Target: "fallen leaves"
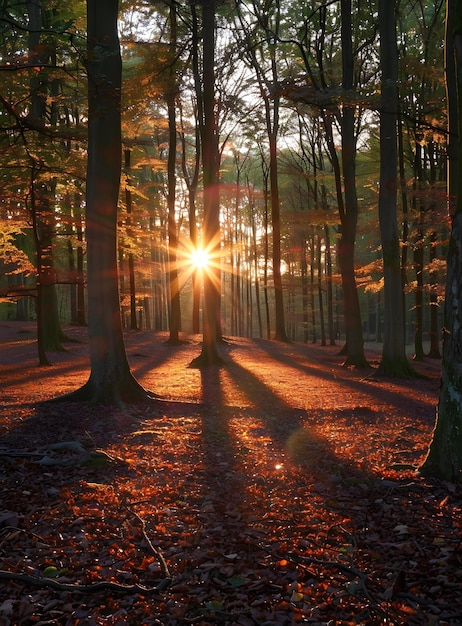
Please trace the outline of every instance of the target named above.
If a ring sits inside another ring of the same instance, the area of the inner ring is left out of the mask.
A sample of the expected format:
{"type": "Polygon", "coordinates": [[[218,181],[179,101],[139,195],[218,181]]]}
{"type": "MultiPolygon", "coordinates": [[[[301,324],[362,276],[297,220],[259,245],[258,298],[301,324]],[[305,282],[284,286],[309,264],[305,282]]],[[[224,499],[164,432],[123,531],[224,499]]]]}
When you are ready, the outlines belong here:
{"type": "MultiPolygon", "coordinates": [[[[228,365],[212,380],[186,367],[198,346],[165,347],[159,335],[142,344],[143,353],[156,355],[157,368],[148,373],[144,359],[145,385],[166,396],[172,388],[186,402],[146,403],[109,411],[94,407],[57,405],[28,409],[21,405],[21,397],[34,398],[36,383],[17,379],[6,395],[10,406],[1,410],[0,569],[5,572],[0,589],[1,626],[12,624],[115,625],[129,624],[158,625],[217,624],[241,626],[311,624],[456,624],[461,622],[462,547],[461,486],[427,481],[413,471],[424,455],[432,425],[438,380],[376,383],[342,368],[334,350],[237,339],[228,345],[228,365]],[[208,403],[203,403],[201,384],[206,386],[208,403]]],[[[41,373],[40,397],[56,393],[56,379],[41,373]]],[[[130,336],[129,345],[139,353],[144,334],[130,336]]]]}

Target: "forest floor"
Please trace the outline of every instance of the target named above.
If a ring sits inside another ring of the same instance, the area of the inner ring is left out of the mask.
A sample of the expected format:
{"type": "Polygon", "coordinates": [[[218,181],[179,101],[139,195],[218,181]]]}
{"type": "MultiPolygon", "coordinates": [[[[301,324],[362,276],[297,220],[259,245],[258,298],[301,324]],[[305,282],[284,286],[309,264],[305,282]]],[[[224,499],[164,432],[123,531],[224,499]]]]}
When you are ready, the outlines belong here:
{"type": "MultiPolygon", "coordinates": [[[[66,343],[67,351],[49,355],[54,365],[38,368],[33,324],[0,322],[0,625],[234,625],[238,626],[383,624],[462,625],[462,486],[426,479],[416,471],[429,446],[439,388],[440,362],[428,360],[414,365],[426,378],[410,380],[376,378],[371,371],[343,368],[339,348],[235,338],[219,348],[227,364],[200,370],[187,367],[200,350],[200,336],[187,337],[188,342],[174,348],[165,344],[167,334],[144,331],[126,333],[127,354],[134,373],[144,386],[165,399],[115,409],[66,403],[42,404],[46,400],[76,389],[87,380],[89,368],[86,330],[70,327],[65,330],[78,342],[66,343]]],[[[376,368],[381,353],[367,351],[372,365],[376,368]]]]}

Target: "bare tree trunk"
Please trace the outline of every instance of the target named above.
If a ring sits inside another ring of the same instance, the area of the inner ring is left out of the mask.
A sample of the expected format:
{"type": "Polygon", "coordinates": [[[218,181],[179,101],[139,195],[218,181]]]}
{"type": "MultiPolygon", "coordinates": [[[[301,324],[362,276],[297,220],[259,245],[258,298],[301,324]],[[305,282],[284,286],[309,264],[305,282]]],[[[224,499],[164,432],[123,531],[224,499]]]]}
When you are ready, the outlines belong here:
{"type": "Polygon", "coordinates": [[[131,225],[132,204],[131,185],[131,149],[124,149],[124,166],[126,179],[125,190],[125,194],[127,218],[127,224],[129,248],[128,257],[129,279],[130,309],[130,328],[133,330],[137,330],[136,308],[136,290],[134,264],[134,256],[131,249],[132,245],[130,229],[131,225]]]}
{"type": "Polygon", "coordinates": [[[203,341],[200,355],[192,361],[191,365],[198,367],[223,363],[217,348],[220,325],[220,246],[219,202],[218,181],[218,149],[215,110],[215,78],[214,74],[215,56],[215,0],[201,0],[202,10],[203,80],[202,90],[203,118],[200,122],[201,126],[203,179],[204,195],[204,212],[203,239],[204,247],[213,261],[204,273],[203,341]]]}
{"type": "Polygon", "coordinates": [[[447,274],[444,319],[445,332],[443,342],[442,375],[435,427],[427,456],[421,468],[422,474],[448,481],[462,482],[462,336],[460,330],[462,323],[462,201],[461,154],[462,150],[459,140],[462,125],[462,6],[458,0],[448,0],[446,7],[446,59],[450,62],[446,67],[446,76],[447,90],[450,109],[453,113],[457,110],[457,116],[449,114],[448,136],[453,138],[458,146],[458,158],[454,160],[454,154],[448,152],[448,158],[453,160],[449,170],[448,191],[451,199],[458,179],[455,207],[447,261],[447,274]],[[450,67],[452,55],[455,55],[456,67],[450,67]],[[458,168],[454,170],[457,162],[458,168]]]}
{"type": "MultiPolygon", "coordinates": [[[[345,365],[352,365],[358,367],[368,367],[364,352],[364,342],[362,330],[361,313],[354,270],[354,265],[356,234],[358,215],[358,205],[356,187],[356,149],[355,126],[355,107],[346,105],[342,109],[341,120],[342,160],[343,183],[336,178],[336,183],[338,187],[337,195],[339,199],[339,212],[341,223],[341,235],[338,245],[338,258],[342,280],[346,342],[345,350],[346,354],[345,365]],[[342,185],[344,189],[344,202],[341,193],[342,185]]],[[[342,72],[343,89],[347,92],[353,90],[354,67],[351,17],[352,13],[351,0],[342,0],[341,6],[342,72]]],[[[335,162],[337,157],[331,141],[331,154],[335,162]]]]}
{"type": "Polygon", "coordinates": [[[166,96],[168,112],[168,126],[169,142],[167,171],[168,183],[168,195],[167,199],[168,209],[168,284],[170,304],[169,309],[169,336],[168,343],[175,346],[180,343],[179,334],[181,327],[180,292],[177,263],[178,255],[178,244],[177,227],[175,215],[176,189],[176,166],[177,146],[176,103],[177,88],[175,72],[175,63],[177,51],[177,24],[176,5],[172,3],[169,10],[170,36],[170,84],[166,96]]]}
{"type": "Polygon", "coordinates": [[[327,283],[327,307],[328,325],[329,345],[336,345],[335,339],[334,324],[333,298],[332,275],[332,269],[331,246],[329,225],[326,224],[324,228],[325,238],[326,279],[327,283]]]}
{"type": "MultiPolygon", "coordinates": [[[[39,361],[40,365],[49,365],[46,351],[63,351],[62,341],[65,337],[59,320],[55,265],[53,250],[54,244],[54,214],[52,208],[52,199],[56,185],[47,178],[41,176],[41,167],[40,160],[28,151],[29,157],[32,162],[30,183],[32,220],[37,262],[37,316],[39,361]]],[[[51,61],[49,47],[45,46],[41,40],[41,34],[43,26],[41,1],[28,1],[27,6],[29,31],[28,42],[29,52],[33,63],[39,64],[51,61]]],[[[30,114],[37,124],[45,125],[46,101],[50,85],[43,69],[31,79],[31,107],[30,114]]]]}
{"type": "Polygon", "coordinates": [[[117,404],[146,398],[147,394],[131,374],[126,356],[121,323],[118,283],[116,233],[117,225],[117,210],[122,160],[120,105],[121,87],[121,60],[117,26],[118,0],[87,0],[88,92],[88,150],[86,207],[89,340],[91,373],[89,379],[84,386],[65,399],[86,400],[94,403],[117,404]]]}
{"type": "Polygon", "coordinates": [[[318,289],[319,314],[320,320],[321,345],[326,346],[325,320],[324,315],[323,293],[322,284],[322,265],[321,261],[322,257],[321,248],[321,244],[322,240],[320,235],[318,233],[317,238],[317,267],[318,289]]]}
{"type": "Polygon", "coordinates": [[[415,374],[405,355],[404,319],[403,315],[400,252],[397,213],[397,169],[398,165],[397,144],[397,122],[398,100],[397,80],[398,74],[398,61],[395,18],[396,1],[379,0],[380,47],[381,83],[380,136],[380,172],[379,217],[384,273],[384,318],[382,359],[377,374],[408,377],[415,374]]]}

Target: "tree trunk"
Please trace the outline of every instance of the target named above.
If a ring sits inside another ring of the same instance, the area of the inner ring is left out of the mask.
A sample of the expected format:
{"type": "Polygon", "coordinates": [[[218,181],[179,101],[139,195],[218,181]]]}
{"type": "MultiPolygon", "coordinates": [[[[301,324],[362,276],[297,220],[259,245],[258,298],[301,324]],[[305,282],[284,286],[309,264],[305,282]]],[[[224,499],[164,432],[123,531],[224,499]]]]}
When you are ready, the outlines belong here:
{"type": "Polygon", "coordinates": [[[138,329],[136,314],[136,290],[134,264],[134,256],[132,250],[133,243],[130,231],[132,220],[131,213],[132,215],[131,174],[131,149],[124,149],[124,166],[126,179],[125,192],[127,218],[128,242],[129,247],[128,258],[130,306],[130,327],[133,331],[138,329]]]}
{"type": "Polygon", "coordinates": [[[271,325],[268,288],[268,275],[269,253],[269,204],[268,200],[269,196],[268,181],[268,171],[262,155],[262,159],[261,164],[262,168],[263,184],[264,206],[264,289],[263,287],[264,294],[266,329],[266,337],[269,341],[271,337],[271,325]]]}
{"type": "Polygon", "coordinates": [[[167,173],[168,179],[168,259],[169,269],[168,273],[169,281],[170,310],[169,323],[169,336],[168,343],[172,345],[180,344],[179,334],[181,327],[180,292],[177,263],[178,247],[177,225],[175,216],[176,186],[176,166],[177,144],[176,113],[176,99],[177,89],[175,73],[175,64],[177,39],[176,8],[173,2],[170,8],[170,55],[171,59],[170,72],[170,78],[171,88],[166,95],[168,112],[169,145],[167,173]]]}
{"type": "MultiPolygon", "coordinates": [[[[355,108],[351,106],[344,106],[341,115],[342,166],[344,195],[344,202],[339,200],[339,212],[341,223],[341,235],[338,247],[338,259],[342,281],[346,342],[346,356],[344,365],[348,366],[363,367],[369,366],[364,354],[364,343],[361,319],[361,313],[354,269],[355,246],[358,215],[358,204],[356,188],[356,167],[355,108]]],[[[341,6],[342,72],[343,88],[346,94],[354,88],[353,81],[354,67],[351,20],[352,16],[351,0],[342,0],[341,6]]],[[[338,187],[337,195],[341,197],[342,182],[336,176],[336,183],[338,187]]],[[[331,149],[332,156],[336,160],[336,151],[331,149]]]]}
{"type": "MultiPolygon", "coordinates": [[[[462,482],[462,335],[460,331],[462,324],[462,173],[458,171],[458,186],[447,260],[447,274],[444,316],[444,327],[442,373],[436,424],[427,456],[421,468],[422,474],[449,481],[462,482]]],[[[449,59],[455,53],[457,71],[446,71],[447,93],[451,94],[450,108],[457,111],[457,119],[450,115],[448,133],[449,137],[454,137],[458,146],[458,157],[456,161],[460,166],[462,149],[457,139],[461,135],[462,119],[462,7],[458,0],[448,0],[446,7],[446,58],[449,59]],[[455,80],[456,86],[450,83],[455,80]]],[[[448,191],[450,195],[454,190],[455,181],[450,176],[448,182],[448,191]]],[[[453,168],[449,167],[451,174],[456,174],[453,168]]],[[[449,159],[453,156],[448,152],[449,159]]]]}
{"type": "Polygon", "coordinates": [[[405,343],[400,258],[400,248],[397,215],[397,169],[398,165],[397,144],[397,127],[398,93],[397,87],[398,65],[395,18],[396,1],[379,0],[381,88],[380,133],[380,170],[379,219],[384,272],[384,315],[382,359],[377,373],[382,375],[408,377],[415,374],[405,355],[405,343]]]}
{"type": "Polygon", "coordinates": [[[198,367],[223,363],[217,348],[220,325],[219,315],[220,295],[220,234],[219,211],[218,172],[218,149],[215,110],[215,78],[214,74],[215,56],[215,0],[202,0],[203,83],[202,88],[203,117],[200,121],[201,130],[204,204],[203,246],[212,260],[207,270],[203,272],[204,297],[203,316],[203,334],[202,349],[200,355],[192,361],[191,366],[198,367]]]}
{"type": "MultiPolygon", "coordinates": [[[[430,346],[429,353],[426,355],[430,358],[439,359],[441,358],[439,343],[440,334],[438,326],[438,317],[439,310],[438,297],[436,291],[437,278],[434,271],[430,270],[430,277],[430,346]]],[[[437,235],[435,231],[432,231],[430,236],[431,240],[430,251],[430,265],[437,255],[436,256],[437,235]]]]}
{"type": "Polygon", "coordinates": [[[120,312],[118,284],[116,230],[117,226],[117,208],[122,160],[120,104],[121,86],[121,60],[117,26],[118,0],[87,0],[88,100],[88,157],[87,168],[86,213],[89,337],[91,373],[87,384],[66,398],[74,400],[87,400],[94,403],[115,404],[147,398],[147,393],[131,375],[124,346],[120,312]]]}
{"type": "Polygon", "coordinates": [[[321,261],[322,257],[321,246],[321,235],[317,234],[317,282],[318,292],[319,314],[320,323],[321,345],[326,346],[325,320],[324,315],[323,295],[322,282],[322,265],[321,261]]]}
{"type": "MultiPolygon", "coordinates": [[[[53,251],[54,239],[54,217],[51,206],[51,196],[56,185],[41,177],[41,167],[40,160],[30,154],[32,161],[31,190],[31,207],[37,263],[37,316],[39,363],[43,365],[49,365],[46,351],[63,351],[62,341],[65,337],[60,324],[56,288],[56,276],[53,251]]],[[[27,2],[29,32],[28,43],[31,62],[39,64],[49,62],[50,51],[41,41],[42,24],[42,8],[41,1],[31,2],[27,2]]],[[[31,79],[31,117],[40,125],[45,125],[46,102],[49,85],[48,78],[42,70],[31,79]]]]}
{"type": "Polygon", "coordinates": [[[459,208],[453,220],[451,237],[448,254],[443,348],[441,385],[437,410],[437,420],[427,456],[420,471],[426,476],[432,476],[443,480],[461,482],[462,478],[462,341],[460,329],[462,325],[462,207],[459,199],[459,208]]]}
{"type": "Polygon", "coordinates": [[[336,345],[335,339],[334,324],[333,298],[332,275],[332,269],[331,246],[329,225],[324,225],[325,243],[325,257],[326,271],[327,293],[327,307],[328,325],[329,345],[333,346],[336,345]]]}

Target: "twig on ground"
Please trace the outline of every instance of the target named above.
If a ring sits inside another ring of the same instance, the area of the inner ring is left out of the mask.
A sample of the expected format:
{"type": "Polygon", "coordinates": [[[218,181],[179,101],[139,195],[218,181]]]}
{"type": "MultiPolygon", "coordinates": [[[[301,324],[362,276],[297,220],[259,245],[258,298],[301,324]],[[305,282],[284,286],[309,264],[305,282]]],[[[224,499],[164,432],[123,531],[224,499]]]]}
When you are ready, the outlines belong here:
{"type": "Polygon", "coordinates": [[[130,510],[140,523],[141,525],[141,531],[146,542],[149,550],[153,556],[154,556],[158,559],[161,566],[162,571],[165,577],[172,578],[167,564],[159,548],[155,547],[150,539],[147,534],[145,522],[140,515],[131,509],[130,510]]]}
{"type": "Polygon", "coordinates": [[[94,593],[105,591],[111,591],[117,593],[129,594],[152,595],[164,591],[171,583],[171,579],[164,579],[155,587],[145,587],[139,584],[129,585],[125,585],[113,582],[105,581],[91,584],[63,583],[53,579],[37,577],[22,573],[0,570],[0,579],[5,580],[13,580],[28,585],[44,588],[49,588],[61,592],[94,593]]]}

